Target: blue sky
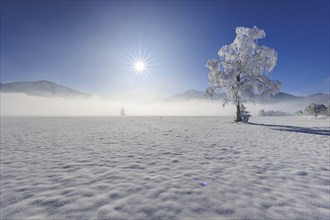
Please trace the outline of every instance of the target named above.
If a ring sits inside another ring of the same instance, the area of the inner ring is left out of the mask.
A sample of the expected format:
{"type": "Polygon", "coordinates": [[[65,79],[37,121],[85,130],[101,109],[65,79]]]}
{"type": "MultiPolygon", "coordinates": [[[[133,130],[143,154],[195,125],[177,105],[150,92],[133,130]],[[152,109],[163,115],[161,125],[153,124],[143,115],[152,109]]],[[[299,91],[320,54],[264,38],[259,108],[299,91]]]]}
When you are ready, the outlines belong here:
{"type": "Polygon", "coordinates": [[[267,36],[258,43],[273,48],[278,52],[278,64],[269,76],[283,83],[282,91],[300,95],[329,91],[329,1],[168,1],[156,2],[74,1],[50,2],[38,1],[17,2],[1,1],[1,82],[40,80],[50,80],[88,93],[104,95],[129,91],[150,94],[156,94],[165,96],[191,89],[205,90],[208,86],[207,79],[208,70],[204,65],[208,59],[217,58],[217,51],[224,45],[230,44],[235,39],[235,30],[236,26],[257,27],[265,30],[267,36]],[[132,73],[129,58],[134,57],[134,52],[140,51],[149,56],[150,72],[143,77],[137,77],[132,73]]]}

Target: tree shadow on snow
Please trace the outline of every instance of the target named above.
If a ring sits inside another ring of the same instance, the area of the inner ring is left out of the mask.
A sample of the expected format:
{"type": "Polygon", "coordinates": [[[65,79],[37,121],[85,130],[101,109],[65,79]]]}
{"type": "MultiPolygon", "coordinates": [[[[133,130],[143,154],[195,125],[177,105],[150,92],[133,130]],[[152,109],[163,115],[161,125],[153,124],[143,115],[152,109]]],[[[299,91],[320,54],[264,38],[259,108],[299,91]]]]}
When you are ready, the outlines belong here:
{"type": "Polygon", "coordinates": [[[282,131],[286,131],[293,132],[310,134],[319,135],[330,136],[330,128],[328,129],[311,128],[301,127],[292,126],[282,125],[278,125],[266,124],[250,123],[250,122],[247,124],[253,125],[269,127],[274,130],[282,131]]]}

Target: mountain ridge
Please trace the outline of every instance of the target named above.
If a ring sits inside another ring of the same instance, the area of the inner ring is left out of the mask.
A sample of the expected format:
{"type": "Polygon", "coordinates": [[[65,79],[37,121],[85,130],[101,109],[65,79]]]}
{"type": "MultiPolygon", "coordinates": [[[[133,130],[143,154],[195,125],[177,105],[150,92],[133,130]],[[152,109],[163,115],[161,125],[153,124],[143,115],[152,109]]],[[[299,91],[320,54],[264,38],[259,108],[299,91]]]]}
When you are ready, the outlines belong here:
{"type": "Polygon", "coordinates": [[[91,97],[91,95],[71,88],[63,85],[58,84],[54,82],[46,80],[38,80],[36,81],[15,82],[5,83],[0,83],[0,92],[5,93],[23,93],[28,95],[44,97],[52,97],[73,98],[86,98],[91,97]]]}
{"type": "MultiPolygon", "coordinates": [[[[259,103],[269,103],[290,102],[303,102],[301,103],[314,102],[319,104],[323,104],[326,103],[330,101],[330,94],[322,93],[318,93],[310,95],[304,96],[296,96],[288,93],[282,92],[280,92],[274,96],[271,96],[269,100],[264,99],[260,97],[255,97],[254,100],[259,103]]],[[[226,97],[226,93],[215,94],[214,97],[209,97],[204,93],[206,92],[195,90],[187,90],[187,91],[165,98],[162,100],[169,101],[177,101],[200,100],[205,100],[209,99],[216,100],[222,100],[226,97]]]]}

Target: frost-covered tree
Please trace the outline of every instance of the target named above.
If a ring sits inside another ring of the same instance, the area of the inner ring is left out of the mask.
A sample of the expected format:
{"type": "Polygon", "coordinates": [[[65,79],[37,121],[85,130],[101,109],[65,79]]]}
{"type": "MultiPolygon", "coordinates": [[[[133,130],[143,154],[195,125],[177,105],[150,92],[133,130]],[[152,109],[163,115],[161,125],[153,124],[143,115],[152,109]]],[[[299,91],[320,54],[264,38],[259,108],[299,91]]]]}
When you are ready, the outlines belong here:
{"type": "Polygon", "coordinates": [[[313,103],[309,105],[305,108],[304,112],[308,114],[313,115],[315,117],[317,117],[319,115],[326,115],[328,111],[328,108],[323,104],[317,104],[313,103]]]}
{"type": "Polygon", "coordinates": [[[210,70],[209,75],[209,82],[210,86],[207,90],[207,94],[212,97],[219,89],[226,89],[226,97],[224,105],[230,102],[236,105],[237,109],[235,122],[242,121],[241,109],[241,104],[248,101],[252,101],[251,99],[256,96],[269,97],[270,95],[274,95],[280,91],[281,83],[278,81],[271,81],[267,74],[272,71],[276,64],[277,58],[276,51],[266,46],[258,46],[258,40],[265,37],[265,32],[257,27],[250,28],[240,27],[236,27],[236,37],[232,44],[223,46],[218,53],[219,59],[208,60],[206,65],[210,70]]]}

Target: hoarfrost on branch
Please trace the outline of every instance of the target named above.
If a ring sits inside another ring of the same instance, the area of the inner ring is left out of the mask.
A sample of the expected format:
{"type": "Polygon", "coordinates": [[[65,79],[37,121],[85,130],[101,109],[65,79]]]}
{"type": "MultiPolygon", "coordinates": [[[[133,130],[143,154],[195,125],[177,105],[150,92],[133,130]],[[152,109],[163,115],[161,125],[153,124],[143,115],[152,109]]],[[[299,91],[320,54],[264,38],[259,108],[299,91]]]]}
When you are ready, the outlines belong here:
{"type": "Polygon", "coordinates": [[[282,84],[277,80],[273,81],[268,77],[268,73],[274,69],[277,59],[277,54],[275,50],[265,46],[258,46],[258,40],[264,38],[265,34],[264,30],[259,29],[256,27],[251,28],[237,27],[236,30],[236,38],[232,44],[223,46],[218,52],[219,58],[218,60],[214,59],[207,61],[206,65],[209,69],[209,82],[210,86],[207,90],[208,95],[213,96],[216,91],[220,89],[226,89],[226,94],[225,105],[229,102],[233,103],[238,107],[237,114],[239,110],[240,104],[249,101],[253,101],[253,97],[257,96],[268,97],[279,92],[282,84]]]}

